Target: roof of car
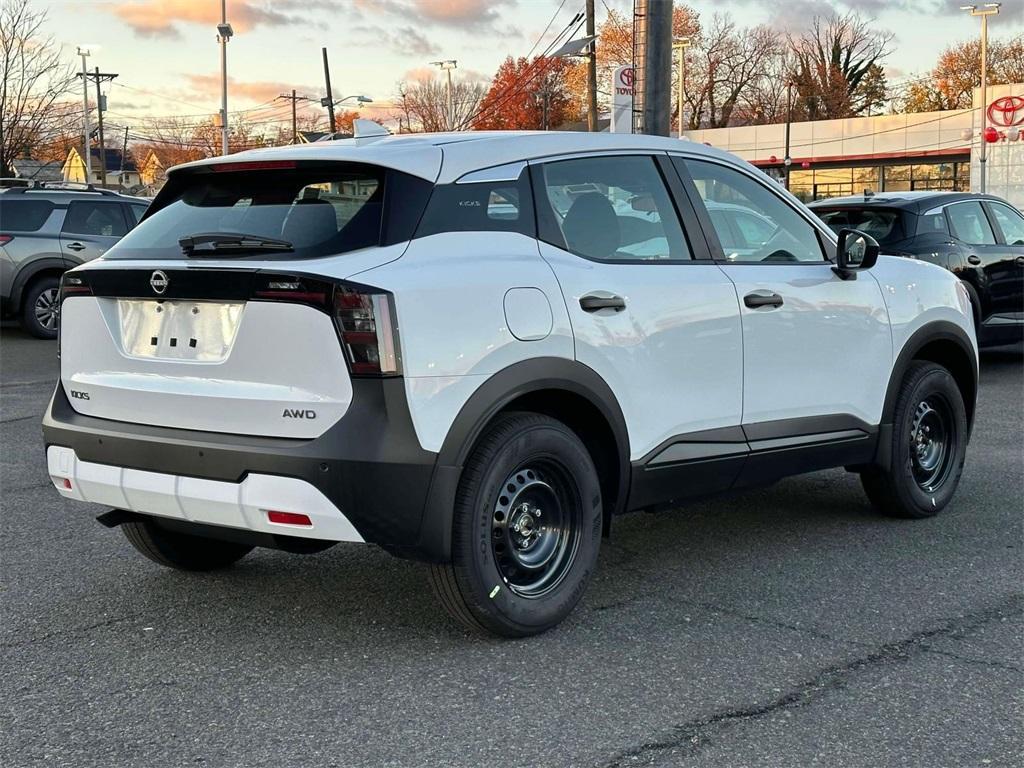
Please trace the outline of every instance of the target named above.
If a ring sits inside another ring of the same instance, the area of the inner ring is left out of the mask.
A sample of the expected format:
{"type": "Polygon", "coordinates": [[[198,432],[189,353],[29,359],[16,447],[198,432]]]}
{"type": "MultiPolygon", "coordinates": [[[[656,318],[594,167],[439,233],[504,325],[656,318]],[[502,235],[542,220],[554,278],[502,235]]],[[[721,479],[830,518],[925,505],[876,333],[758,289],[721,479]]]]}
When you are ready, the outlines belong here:
{"type": "Polygon", "coordinates": [[[904,209],[916,213],[929,210],[937,205],[942,205],[963,200],[982,199],[1001,200],[997,197],[975,193],[942,191],[896,191],[823,199],[808,204],[812,209],[833,208],[858,208],[868,206],[880,206],[904,209]]]}
{"type": "Polygon", "coordinates": [[[45,199],[54,202],[65,200],[81,198],[94,199],[114,199],[127,202],[135,202],[148,205],[151,201],[150,199],[123,194],[112,190],[64,188],[58,187],[21,187],[14,187],[0,188],[0,194],[10,198],[23,197],[30,199],[45,199]]]}
{"type": "Polygon", "coordinates": [[[312,160],[364,162],[403,171],[437,183],[449,183],[472,171],[533,159],[582,152],[609,150],[635,151],[639,150],[676,151],[714,156],[735,164],[745,164],[735,156],[699,143],[665,137],[628,134],[545,131],[467,131],[463,132],[412,134],[347,139],[251,150],[228,156],[203,159],[172,168],[171,173],[187,168],[230,163],[281,160],[312,160]]]}

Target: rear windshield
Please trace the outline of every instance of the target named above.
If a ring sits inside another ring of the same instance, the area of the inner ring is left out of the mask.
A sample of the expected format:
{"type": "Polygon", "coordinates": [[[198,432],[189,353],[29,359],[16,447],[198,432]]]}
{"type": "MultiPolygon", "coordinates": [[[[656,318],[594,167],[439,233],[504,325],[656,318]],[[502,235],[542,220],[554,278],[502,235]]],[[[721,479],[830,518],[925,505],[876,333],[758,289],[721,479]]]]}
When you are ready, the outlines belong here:
{"type": "Polygon", "coordinates": [[[42,200],[18,199],[0,199],[0,231],[33,232],[38,231],[47,220],[54,207],[53,202],[42,200]]]}
{"type": "Polygon", "coordinates": [[[811,209],[836,233],[845,228],[852,228],[866,233],[874,238],[881,246],[897,242],[905,238],[901,211],[895,209],[863,208],[852,208],[830,209],[811,209]]]}
{"type": "Polygon", "coordinates": [[[234,170],[226,163],[221,171],[205,170],[185,174],[170,182],[143,221],[107,253],[106,259],[173,258],[182,256],[179,239],[201,234],[240,234],[289,243],[291,250],[253,252],[251,256],[262,258],[308,258],[347,252],[380,244],[384,202],[385,170],[372,166],[339,163],[326,167],[234,170]]]}

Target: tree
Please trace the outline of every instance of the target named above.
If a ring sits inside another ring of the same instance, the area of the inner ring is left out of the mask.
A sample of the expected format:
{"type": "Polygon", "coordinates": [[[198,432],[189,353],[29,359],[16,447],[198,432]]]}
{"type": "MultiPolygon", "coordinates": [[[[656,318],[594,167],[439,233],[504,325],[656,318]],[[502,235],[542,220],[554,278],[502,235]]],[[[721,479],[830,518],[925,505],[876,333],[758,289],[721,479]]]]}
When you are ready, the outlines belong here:
{"type": "Polygon", "coordinates": [[[466,81],[454,81],[449,102],[447,80],[432,77],[428,79],[411,82],[401,81],[397,87],[395,117],[403,121],[408,131],[415,125],[422,131],[432,132],[462,129],[476,111],[485,90],[483,84],[466,81]]]}
{"type": "MultiPolygon", "coordinates": [[[[973,103],[973,88],[980,86],[980,41],[973,40],[948,46],[940,55],[936,65],[927,76],[909,84],[898,100],[901,107],[908,112],[970,109],[973,103]]],[[[1024,33],[1006,40],[994,40],[989,42],[989,68],[987,79],[990,84],[997,84],[1024,81],[1024,33]]]]}
{"type": "Polygon", "coordinates": [[[569,118],[571,102],[567,91],[564,75],[569,66],[564,59],[537,56],[531,61],[524,57],[516,59],[508,56],[498,69],[486,94],[481,101],[472,123],[474,130],[541,130],[560,126],[569,118]]]}
{"type": "Polygon", "coordinates": [[[48,13],[30,9],[28,0],[3,0],[0,4],[0,115],[0,176],[11,176],[11,163],[16,157],[28,155],[41,144],[55,137],[65,130],[72,112],[60,103],[73,87],[74,77],[71,67],[61,60],[59,45],[44,30],[48,13]]]}
{"type": "Polygon", "coordinates": [[[878,69],[873,69],[888,56],[893,33],[878,31],[872,22],[851,11],[845,14],[834,14],[826,18],[816,16],[806,33],[789,38],[789,45],[796,59],[792,80],[796,86],[798,102],[794,112],[810,120],[840,118],[862,113],[877,102],[878,69]],[[875,71],[873,85],[864,81],[875,71]]]}

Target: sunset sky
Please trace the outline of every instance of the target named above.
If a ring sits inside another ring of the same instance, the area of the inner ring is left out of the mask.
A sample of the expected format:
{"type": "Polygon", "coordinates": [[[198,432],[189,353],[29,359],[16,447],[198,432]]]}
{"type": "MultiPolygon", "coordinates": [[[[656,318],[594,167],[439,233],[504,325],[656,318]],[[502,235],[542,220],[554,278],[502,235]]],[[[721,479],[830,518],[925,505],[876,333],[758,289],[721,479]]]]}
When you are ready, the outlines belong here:
{"type": "MultiPolygon", "coordinates": [[[[398,0],[228,0],[228,16],[237,34],[229,46],[230,110],[253,108],[293,88],[316,99],[323,95],[320,46],[329,47],[335,96],[363,93],[385,108],[399,80],[423,75],[432,59],[457,58],[459,77],[488,79],[506,54],[525,55],[537,41],[556,8],[562,7],[537,51],[582,8],[585,0],[398,0]]],[[[88,65],[121,74],[109,91],[109,121],[128,123],[143,116],[214,113],[219,105],[219,55],[215,28],[220,16],[219,0],[129,0],[120,3],[91,0],[35,0],[49,9],[50,29],[72,60],[77,43],[93,44],[95,52],[88,65]]],[[[695,0],[689,3],[707,20],[715,12],[727,11],[741,24],[769,23],[783,32],[805,23],[813,14],[851,8],[876,19],[881,28],[895,31],[894,52],[887,61],[890,80],[896,82],[927,71],[944,45],[978,35],[979,23],[957,9],[963,0],[851,0],[842,4],[814,0],[741,0],[715,3],[695,0]]],[[[1001,14],[990,22],[992,37],[1020,33],[1024,27],[1021,0],[1006,0],[1001,14]]],[[[599,22],[607,7],[631,11],[631,0],[597,0],[599,22]]],[[[274,110],[254,113],[265,119],[276,117],[274,110]]]]}

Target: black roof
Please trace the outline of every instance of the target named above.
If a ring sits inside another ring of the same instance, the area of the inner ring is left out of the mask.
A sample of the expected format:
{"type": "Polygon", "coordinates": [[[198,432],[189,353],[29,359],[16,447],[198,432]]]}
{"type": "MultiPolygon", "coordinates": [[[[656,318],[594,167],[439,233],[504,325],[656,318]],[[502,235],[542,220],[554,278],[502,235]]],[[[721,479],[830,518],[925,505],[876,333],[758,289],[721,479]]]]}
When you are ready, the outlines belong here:
{"type": "Polygon", "coordinates": [[[1004,202],[1001,198],[991,195],[965,192],[915,191],[877,193],[866,195],[857,195],[822,199],[808,204],[811,209],[829,209],[874,207],[897,208],[919,214],[937,206],[967,200],[990,200],[1004,202]]]}

